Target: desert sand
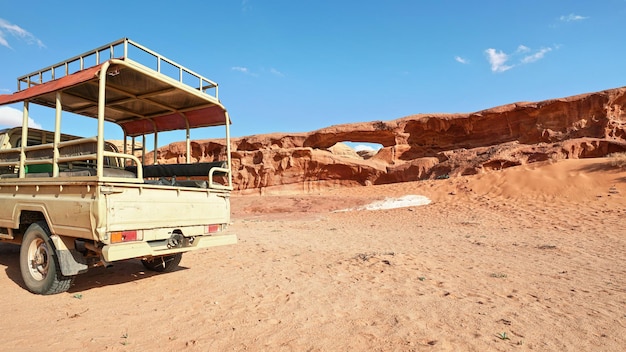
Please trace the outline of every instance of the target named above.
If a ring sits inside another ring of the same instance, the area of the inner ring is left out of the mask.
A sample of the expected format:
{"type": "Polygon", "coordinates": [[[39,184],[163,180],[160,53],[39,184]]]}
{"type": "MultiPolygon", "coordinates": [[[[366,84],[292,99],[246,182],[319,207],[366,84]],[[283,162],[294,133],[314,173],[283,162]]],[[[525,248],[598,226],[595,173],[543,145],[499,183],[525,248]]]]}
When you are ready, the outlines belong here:
{"type": "Polygon", "coordinates": [[[19,274],[19,247],[0,244],[0,308],[3,351],[448,351],[621,351],[626,344],[626,238],[623,219],[626,214],[626,169],[612,166],[608,158],[537,163],[472,176],[384,185],[329,189],[311,193],[232,197],[232,231],[238,234],[239,244],[185,254],[179,270],[165,274],[146,272],[138,260],[119,263],[110,268],[96,268],[78,277],[69,292],[51,296],[37,296],[25,291],[19,274]],[[357,210],[373,202],[416,194],[433,200],[430,204],[382,210],[357,210]]]}

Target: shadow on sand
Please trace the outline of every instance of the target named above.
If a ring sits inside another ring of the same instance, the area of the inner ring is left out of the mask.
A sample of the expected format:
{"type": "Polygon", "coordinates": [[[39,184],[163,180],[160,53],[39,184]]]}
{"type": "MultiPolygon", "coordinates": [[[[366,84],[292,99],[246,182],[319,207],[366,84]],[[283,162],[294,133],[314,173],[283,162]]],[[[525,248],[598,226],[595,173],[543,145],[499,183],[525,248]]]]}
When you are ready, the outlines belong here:
{"type": "MultiPolygon", "coordinates": [[[[595,173],[599,172],[608,174],[613,173],[617,174],[626,171],[626,168],[622,167],[618,165],[614,165],[610,160],[605,162],[600,162],[584,166],[579,168],[578,171],[589,173],[595,173]]],[[[614,181],[619,182],[626,182],[626,177],[619,177],[614,181]]]]}
{"type": "MultiPolygon", "coordinates": [[[[76,276],[73,284],[67,292],[70,293],[82,292],[101,287],[118,285],[136,281],[151,277],[157,275],[167,275],[167,273],[162,274],[146,270],[139,260],[135,259],[117,262],[113,265],[107,268],[103,267],[90,268],[88,272],[76,276]]],[[[23,289],[27,290],[22,279],[19,264],[20,246],[12,244],[0,244],[0,266],[4,266],[7,277],[23,289]]],[[[183,267],[179,267],[173,271],[186,270],[189,268],[183,267]]]]}

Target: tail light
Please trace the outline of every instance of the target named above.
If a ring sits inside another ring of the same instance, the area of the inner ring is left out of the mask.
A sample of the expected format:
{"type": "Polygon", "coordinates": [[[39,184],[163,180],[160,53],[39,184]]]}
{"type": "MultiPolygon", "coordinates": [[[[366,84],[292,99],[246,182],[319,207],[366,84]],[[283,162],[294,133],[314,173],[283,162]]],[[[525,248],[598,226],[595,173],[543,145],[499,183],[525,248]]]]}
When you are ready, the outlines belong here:
{"type": "Polygon", "coordinates": [[[130,230],[132,231],[121,231],[111,232],[110,235],[110,239],[111,243],[127,242],[132,241],[142,240],[143,236],[142,232],[134,230],[130,230]]]}
{"type": "Polygon", "coordinates": [[[218,224],[213,224],[205,226],[205,233],[215,233],[221,231],[222,227],[222,225],[218,224]]]}

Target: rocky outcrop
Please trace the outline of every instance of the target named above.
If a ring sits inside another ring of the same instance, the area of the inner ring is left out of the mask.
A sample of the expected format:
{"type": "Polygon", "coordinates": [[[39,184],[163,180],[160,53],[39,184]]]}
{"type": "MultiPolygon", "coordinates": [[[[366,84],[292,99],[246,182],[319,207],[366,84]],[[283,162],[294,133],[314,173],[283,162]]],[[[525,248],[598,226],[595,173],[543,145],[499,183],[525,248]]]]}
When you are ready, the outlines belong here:
{"type": "MultiPolygon", "coordinates": [[[[235,188],[240,191],[289,190],[307,191],[340,185],[370,185],[473,174],[552,159],[601,157],[614,152],[626,151],[626,87],[540,102],[521,102],[467,114],[420,114],[389,121],[379,121],[332,126],[308,133],[276,134],[257,135],[233,139],[231,147],[235,188]],[[383,147],[376,154],[356,153],[342,143],[347,141],[379,144],[383,147]]],[[[213,161],[225,158],[224,140],[199,140],[192,142],[192,161],[213,161]]],[[[177,142],[157,150],[158,163],[184,162],[184,142],[177,142]]]]}

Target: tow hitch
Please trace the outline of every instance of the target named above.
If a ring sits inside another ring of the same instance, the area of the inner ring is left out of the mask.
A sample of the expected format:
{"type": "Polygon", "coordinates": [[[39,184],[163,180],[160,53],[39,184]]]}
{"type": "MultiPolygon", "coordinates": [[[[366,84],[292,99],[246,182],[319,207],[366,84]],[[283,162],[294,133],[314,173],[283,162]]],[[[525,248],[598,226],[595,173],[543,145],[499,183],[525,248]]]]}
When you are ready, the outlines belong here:
{"type": "Polygon", "coordinates": [[[169,249],[186,247],[192,245],[195,239],[194,237],[185,237],[180,233],[175,233],[168,239],[167,246],[169,249]]]}

